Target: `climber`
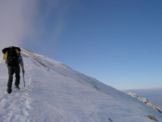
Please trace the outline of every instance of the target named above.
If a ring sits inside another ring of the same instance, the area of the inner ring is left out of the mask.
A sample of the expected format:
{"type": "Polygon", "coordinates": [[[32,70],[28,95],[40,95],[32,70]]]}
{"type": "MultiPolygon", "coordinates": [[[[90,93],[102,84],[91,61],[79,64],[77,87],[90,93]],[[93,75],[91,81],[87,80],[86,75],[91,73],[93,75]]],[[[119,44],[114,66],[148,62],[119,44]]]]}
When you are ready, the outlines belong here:
{"type": "Polygon", "coordinates": [[[23,74],[25,73],[23,60],[21,54],[21,49],[18,47],[11,46],[11,47],[4,48],[2,51],[3,55],[3,59],[4,59],[7,65],[9,78],[8,77],[7,92],[10,94],[12,92],[12,88],[13,76],[15,73],[15,88],[20,89],[19,85],[20,83],[20,65],[23,73],[23,74]]]}

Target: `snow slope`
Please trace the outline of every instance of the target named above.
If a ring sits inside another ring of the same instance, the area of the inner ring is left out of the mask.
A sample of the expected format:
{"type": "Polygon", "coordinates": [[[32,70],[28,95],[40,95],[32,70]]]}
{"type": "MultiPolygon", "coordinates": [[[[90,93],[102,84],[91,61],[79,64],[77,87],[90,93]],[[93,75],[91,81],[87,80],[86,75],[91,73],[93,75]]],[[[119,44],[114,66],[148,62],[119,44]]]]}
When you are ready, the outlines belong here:
{"type": "Polygon", "coordinates": [[[162,122],[162,115],[151,108],[146,106],[140,102],[133,98],[111,87],[105,85],[101,83],[95,79],[87,76],[74,70],[67,66],[59,62],[51,60],[43,56],[24,50],[23,55],[25,64],[26,74],[26,88],[23,87],[23,82],[21,82],[21,88],[20,92],[14,89],[13,93],[10,95],[6,94],[7,74],[7,69],[3,62],[0,63],[0,122],[152,122],[157,121],[162,122]]]}

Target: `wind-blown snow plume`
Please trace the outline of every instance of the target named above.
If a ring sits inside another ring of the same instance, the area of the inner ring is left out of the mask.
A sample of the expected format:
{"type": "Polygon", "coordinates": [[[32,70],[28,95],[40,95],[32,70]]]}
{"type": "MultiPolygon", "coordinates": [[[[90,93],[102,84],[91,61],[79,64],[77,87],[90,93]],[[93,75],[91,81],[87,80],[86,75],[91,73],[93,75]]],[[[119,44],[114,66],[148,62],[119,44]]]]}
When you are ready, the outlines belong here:
{"type": "Polygon", "coordinates": [[[45,27],[45,29],[49,29],[48,25],[49,23],[51,24],[50,27],[51,27],[50,30],[52,31],[52,35],[51,33],[52,37],[56,38],[55,39],[56,41],[62,31],[64,27],[64,17],[68,9],[70,4],[69,5],[69,0],[67,3],[66,1],[68,0],[46,0],[48,1],[44,2],[45,3],[42,7],[42,8],[44,11],[45,12],[41,15],[42,19],[41,23],[42,22],[43,23],[44,21],[43,27],[45,27]]]}
{"type": "Polygon", "coordinates": [[[20,45],[23,43],[22,40],[27,37],[32,30],[32,24],[33,18],[35,14],[37,2],[36,0],[0,0],[0,48],[5,47],[3,46],[16,45],[20,45]]]}
{"type": "MultiPolygon", "coordinates": [[[[35,41],[36,45],[37,46],[41,47],[43,44],[43,47],[47,49],[48,48],[52,45],[58,47],[55,45],[58,45],[58,42],[63,31],[65,27],[65,18],[72,4],[72,0],[48,0],[44,1],[38,0],[39,6],[38,11],[39,11],[38,15],[36,19],[36,31],[34,36],[31,37],[33,38],[29,40],[38,40],[38,41],[35,41]],[[39,43],[37,42],[39,41],[39,43]],[[48,47],[45,47],[46,46],[48,47]]],[[[33,42],[29,41],[31,42],[26,42],[33,45],[33,42]]]]}
{"type": "Polygon", "coordinates": [[[70,2],[66,0],[48,0],[44,1],[40,0],[0,0],[0,49],[1,49],[6,46],[15,45],[24,45],[28,43],[32,44],[37,43],[37,46],[40,46],[38,41],[34,41],[39,39],[40,43],[47,43],[53,44],[59,37],[64,27],[64,18],[65,14],[67,11],[70,2]],[[41,40],[42,38],[46,41],[41,40]],[[48,30],[48,35],[47,33],[48,30]]]}

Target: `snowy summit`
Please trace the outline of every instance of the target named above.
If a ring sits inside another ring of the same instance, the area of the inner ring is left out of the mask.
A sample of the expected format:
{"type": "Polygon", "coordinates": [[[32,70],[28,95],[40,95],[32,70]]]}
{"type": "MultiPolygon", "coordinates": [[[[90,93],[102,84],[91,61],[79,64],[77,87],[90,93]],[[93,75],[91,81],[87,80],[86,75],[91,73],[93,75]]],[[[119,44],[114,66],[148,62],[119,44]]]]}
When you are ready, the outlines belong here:
{"type": "Polygon", "coordinates": [[[31,52],[23,49],[23,54],[26,72],[25,80],[26,82],[26,87],[23,86],[23,81],[21,81],[21,87],[20,91],[13,89],[13,93],[9,96],[6,92],[6,88],[8,79],[7,69],[4,62],[0,62],[0,122],[157,122],[155,121],[162,122],[162,115],[156,111],[135,99],[111,87],[107,86],[93,78],[87,76],[74,70],[67,66],[61,63],[31,52]]]}

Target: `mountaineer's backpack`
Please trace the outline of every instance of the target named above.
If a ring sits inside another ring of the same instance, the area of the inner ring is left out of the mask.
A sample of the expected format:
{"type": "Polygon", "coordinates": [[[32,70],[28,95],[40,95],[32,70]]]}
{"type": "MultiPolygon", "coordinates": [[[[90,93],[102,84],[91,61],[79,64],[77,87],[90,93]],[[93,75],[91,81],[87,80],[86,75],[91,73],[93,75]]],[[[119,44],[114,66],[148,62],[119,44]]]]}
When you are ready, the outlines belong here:
{"type": "Polygon", "coordinates": [[[21,52],[20,48],[16,47],[8,47],[10,48],[6,48],[2,50],[2,51],[4,55],[4,57],[8,66],[18,66],[19,64],[20,50],[21,52]]]}

